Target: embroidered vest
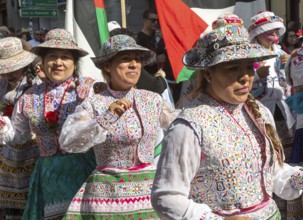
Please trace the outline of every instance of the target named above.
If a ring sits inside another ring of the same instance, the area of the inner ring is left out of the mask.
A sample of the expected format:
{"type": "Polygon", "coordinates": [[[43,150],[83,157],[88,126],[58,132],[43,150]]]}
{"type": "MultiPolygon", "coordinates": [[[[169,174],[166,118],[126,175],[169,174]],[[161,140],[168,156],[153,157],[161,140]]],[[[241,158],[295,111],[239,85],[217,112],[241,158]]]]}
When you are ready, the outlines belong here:
{"type": "MultiPolygon", "coordinates": [[[[200,142],[202,150],[201,154],[200,167],[191,184],[191,188],[190,197],[198,203],[204,203],[210,206],[211,209],[217,212],[235,209],[243,209],[250,208],[264,201],[268,200],[272,193],[273,152],[273,150],[268,141],[259,133],[259,138],[263,138],[263,144],[266,143],[266,147],[260,148],[256,146],[252,149],[251,144],[237,125],[225,115],[221,107],[214,100],[207,96],[202,95],[196,102],[194,107],[183,111],[178,117],[187,121],[194,130],[200,142]]],[[[244,105],[245,110],[248,114],[250,118],[250,123],[254,124],[253,134],[259,132],[264,133],[264,120],[256,121],[246,105],[244,105]]]]}
{"type": "Polygon", "coordinates": [[[124,97],[132,102],[132,107],[125,112],[120,118],[116,118],[113,114],[109,113],[108,108],[110,104],[122,97],[114,97],[108,89],[100,93],[103,96],[98,95],[94,95],[90,101],[94,109],[97,121],[101,126],[108,125],[104,128],[108,130],[108,137],[106,141],[99,146],[94,148],[95,150],[96,160],[99,167],[120,168],[130,168],[145,163],[152,163],[153,161],[154,152],[156,137],[160,124],[160,116],[162,109],[162,99],[158,94],[144,90],[133,89],[124,97]],[[113,121],[110,117],[115,117],[115,121],[113,121]]]}
{"type": "Polygon", "coordinates": [[[74,88],[67,91],[63,101],[62,102],[62,107],[60,110],[60,118],[58,122],[58,127],[55,132],[51,131],[46,124],[44,117],[44,92],[46,84],[44,83],[37,85],[33,86],[29,89],[26,92],[21,98],[20,104],[20,108],[23,113],[29,120],[30,125],[32,132],[36,134],[37,142],[39,146],[40,157],[45,157],[54,155],[61,150],[58,141],[60,135],[61,129],[65,121],[69,114],[73,113],[77,105],[78,105],[89,95],[90,89],[95,81],[90,78],[84,78],[80,77],[79,79],[80,83],[77,87],[77,92],[74,88]]]}

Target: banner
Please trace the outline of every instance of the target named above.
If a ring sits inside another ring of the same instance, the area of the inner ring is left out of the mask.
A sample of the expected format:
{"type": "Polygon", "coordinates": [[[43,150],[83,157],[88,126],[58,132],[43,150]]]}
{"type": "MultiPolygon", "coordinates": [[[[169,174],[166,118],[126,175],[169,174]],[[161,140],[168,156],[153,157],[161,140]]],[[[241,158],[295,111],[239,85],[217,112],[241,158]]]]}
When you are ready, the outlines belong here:
{"type": "Polygon", "coordinates": [[[93,0],[67,0],[66,5],[65,29],[71,32],[75,39],[78,46],[87,51],[90,54],[80,59],[79,63],[80,73],[83,76],[88,76],[93,78],[99,81],[104,81],[102,74],[100,69],[96,68],[92,61],[91,61],[90,57],[98,56],[101,46],[97,20],[96,15],[96,11],[95,6],[93,0]]]}
{"type": "Polygon", "coordinates": [[[211,23],[220,15],[226,13],[233,13],[242,18],[246,27],[250,26],[250,18],[262,10],[266,10],[265,0],[244,0],[240,1],[234,0],[186,0],[180,1],[182,0],[155,0],[158,15],[162,33],[175,78],[178,82],[188,80],[193,72],[184,67],[182,60],[184,53],[191,48],[198,39],[200,35],[211,29],[211,23]]]}

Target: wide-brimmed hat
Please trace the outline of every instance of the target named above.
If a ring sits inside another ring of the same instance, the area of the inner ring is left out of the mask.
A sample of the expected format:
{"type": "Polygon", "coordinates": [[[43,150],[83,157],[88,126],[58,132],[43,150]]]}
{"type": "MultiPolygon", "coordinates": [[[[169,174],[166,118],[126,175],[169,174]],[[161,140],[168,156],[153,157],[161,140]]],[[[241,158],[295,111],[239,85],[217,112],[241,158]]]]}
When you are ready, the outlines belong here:
{"type": "Polygon", "coordinates": [[[278,30],[278,37],[282,36],[285,32],[285,27],[283,23],[283,19],[281,17],[277,16],[272,12],[268,11],[262,11],[257,14],[251,18],[251,24],[249,28],[248,27],[250,41],[254,41],[257,36],[265,32],[270,31],[276,29],[278,30]]]}
{"type": "Polygon", "coordinates": [[[41,55],[42,51],[46,49],[64,49],[71,50],[77,53],[81,57],[85,56],[89,53],[78,46],[70,32],[64,29],[53,29],[46,34],[45,41],[37,46],[32,48],[32,52],[38,55],[41,55]]]}
{"type": "Polygon", "coordinates": [[[155,56],[155,53],[146,48],[139,45],[136,42],[133,38],[127,35],[117,35],[110,37],[103,45],[101,49],[100,56],[93,58],[91,58],[97,68],[102,68],[103,64],[110,60],[117,54],[120,52],[125,51],[139,51],[138,55],[139,55],[141,62],[143,66],[146,65],[150,64],[155,56]]]}
{"type": "Polygon", "coordinates": [[[183,62],[185,66],[189,69],[206,69],[212,66],[222,63],[237,60],[247,59],[251,59],[255,61],[259,61],[271,58],[277,56],[271,54],[270,51],[261,46],[257,44],[251,44],[248,38],[248,33],[246,29],[243,25],[243,21],[237,16],[233,14],[221,15],[217,20],[213,22],[214,29],[206,34],[200,36],[200,38],[195,45],[191,50],[187,51],[183,57],[183,62]]]}
{"type": "Polygon", "coordinates": [[[30,64],[34,60],[36,56],[34,54],[23,49],[22,43],[20,39],[15,37],[5,37],[7,38],[0,39],[0,74],[4,74],[16,71],[30,64]]]}
{"type": "Polygon", "coordinates": [[[0,26],[0,32],[4,32],[8,34],[12,34],[11,33],[8,27],[6,26],[0,26]]]}

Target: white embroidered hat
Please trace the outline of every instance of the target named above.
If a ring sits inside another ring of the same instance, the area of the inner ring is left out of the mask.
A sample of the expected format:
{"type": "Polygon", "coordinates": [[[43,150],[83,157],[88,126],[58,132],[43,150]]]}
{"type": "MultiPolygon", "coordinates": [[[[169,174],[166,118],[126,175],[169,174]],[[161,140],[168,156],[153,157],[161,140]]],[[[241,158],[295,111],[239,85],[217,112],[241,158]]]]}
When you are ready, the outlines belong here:
{"type": "Polygon", "coordinates": [[[278,37],[282,36],[285,32],[285,27],[283,23],[283,19],[281,17],[277,16],[272,12],[268,11],[262,11],[257,14],[251,18],[251,24],[249,28],[248,29],[249,34],[249,38],[251,42],[254,42],[256,37],[261,34],[268,31],[276,29],[278,30],[278,37]]]}

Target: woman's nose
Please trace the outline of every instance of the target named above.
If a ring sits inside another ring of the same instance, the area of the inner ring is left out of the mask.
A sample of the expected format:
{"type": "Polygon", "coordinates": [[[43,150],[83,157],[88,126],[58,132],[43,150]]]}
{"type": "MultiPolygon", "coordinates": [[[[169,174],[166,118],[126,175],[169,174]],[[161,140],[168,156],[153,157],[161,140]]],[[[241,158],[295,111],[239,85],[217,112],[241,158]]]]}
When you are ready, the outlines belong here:
{"type": "Polygon", "coordinates": [[[248,80],[249,82],[250,76],[250,75],[248,71],[246,70],[239,78],[239,82],[242,84],[245,84],[248,80]]]}
{"type": "Polygon", "coordinates": [[[134,59],[130,61],[130,66],[136,66],[137,64],[137,63],[136,59],[134,59]]]}

